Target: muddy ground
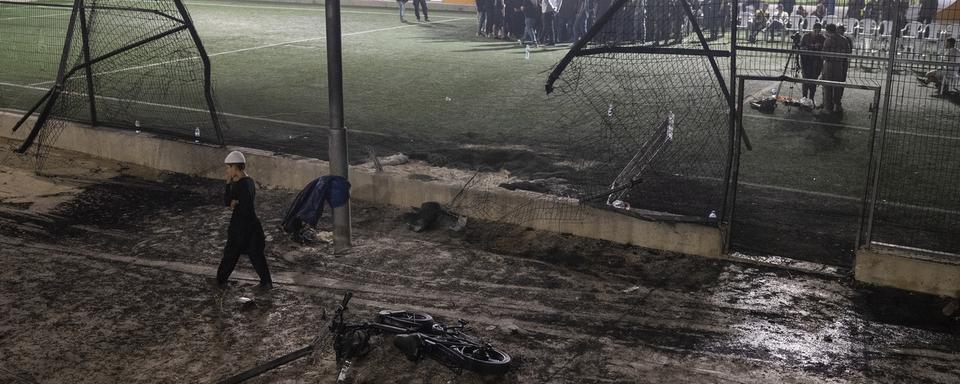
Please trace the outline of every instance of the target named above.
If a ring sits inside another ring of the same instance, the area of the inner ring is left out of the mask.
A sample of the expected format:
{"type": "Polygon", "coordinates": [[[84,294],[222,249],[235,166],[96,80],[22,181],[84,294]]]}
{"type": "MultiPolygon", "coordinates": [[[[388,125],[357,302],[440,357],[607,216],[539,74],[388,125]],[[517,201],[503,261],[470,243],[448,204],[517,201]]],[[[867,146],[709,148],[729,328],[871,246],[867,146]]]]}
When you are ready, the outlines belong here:
{"type": "MultiPolygon", "coordinates": [[[[219,263],[229,212],[218,205],[222,182],[166,174],[54,152],[42,175],[34,175],[31,161],[14,156],[0,157],[0,176],[0,383],[212,382],[307,344],[327,324],[323,318],[347,290],[355,293],[348,319],[365,321],[381,308],[410,308],[430,313],[442,321],[469,320],[475,332],[511,354],[516,365],[505,377],[481,377],[469,372],[459,376],[430,359],[414,364],[404,359],[387,338],[375,338],[373,352],[355,366],[351,382],[369,383],[960,383],[960,321],[941,314],[945,299],[866,287],[848,279],[801,273],[660,252],[472,221],[460,234],[440,229],[424,233],[411,232],[400,218],[405,210],[354,202],[354,248],[335,256],[329,243],[306,247],[291,242],[278,231],[279,214],[297,191],[260,188],[257,207],[268,234],[268,260],[277,287],[269,293],[254,292],[255,274],[243,259],[233,277],[238,283],[220,297],[207,283],[219,263]],[[254,298],[254,305],[241,305],[240,297],[254,298]]],[[[257,378],[252,382],[335,382],[336,371],[329,345],[312,360],[300,360],[257,378]]]]}

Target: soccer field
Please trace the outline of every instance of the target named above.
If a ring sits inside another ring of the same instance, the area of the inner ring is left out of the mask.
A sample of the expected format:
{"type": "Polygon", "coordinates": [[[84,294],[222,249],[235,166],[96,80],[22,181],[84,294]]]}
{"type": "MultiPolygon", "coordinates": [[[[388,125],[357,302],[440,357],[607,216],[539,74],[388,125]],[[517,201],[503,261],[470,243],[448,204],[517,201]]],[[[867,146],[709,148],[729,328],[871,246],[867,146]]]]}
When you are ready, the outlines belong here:
{"type": "MultiPolygon", "coordinates": [[[[537,49],[527,61],[518,44],[494,40],[478,40],[474,37],[475,17],[470,13],[431,12],[431,22],[401,24],[395,10],[375,8],[343,8],[342,19],[346,127],[352,132],[354,160],[367,155],[361,144],[377,143],[382,134],[391,137],[387,142],[407,151],[470,143],[518,143],[537,137],[549,143],[549,115],[544,115],[543,72],[563,55],[563,49],[537,49]]],[[[221,2],[190,2],[186,3],[212,61],[214,90],[231,129],[225,135],[228,142],[325,158],[327,107],[324,11],[322,7],[286,4],[221,2]]],[[[48,27],[47,48],[36,49],[41,58],[26,58],[10,55],[0,57],[1,106],[26,110],[51,84],[56,72],[57,40],[62,44],[62,30],[58,36],[48,27]],[[18,63],[45,62],[49,65],[28,67],[18,63]]],[[[51,18],[66,25],[64,11],[51,10],[51,18]]],[[[19,17],[8,5],[0,20],[19,17]]],[[[3,36],[15,36],[18,30],[0,30],[3,36]]],[[[50,18],[36,17],[47,24],[50,18]]],[[[122,98],[126,95],[102,95],[122,98]]]]}
{"type": "MultiPolygon", "coordinates": [[[[603,153],[576,152],[579,126],[561,118],[572,107],[543,92],[548,72],[565,54],[570,45],[533,49],[526,60],[523,47],[514,42],[476,37],[476,15],[468,13],[432,11],[429,23],[400,23],[396,9],[345,7],[342,12],[345,114],[351,162],[366,162],[369,147],[381,156],[402,152],[437,165],[469,169],[506,170],[523,179],[559,178],[575,185],[589,178],[574,165],[603,157],[603,153]]],[[[848,264],[867,176],[872,92],[850,89],[846,96],[846,114],[841,121],[826,120],[795,108],[780,107],[772,116],[747,109],[743,123],[755,149],[744,153],[740,170],[741,192],[737,210],[749,236],[738,237],[745,250],[790,254],[793,242],[808,241],[825,254],[843,253],[842,258],[828,257],[830,263],[848,264]],[[771,250],[749,244],[768,241],[784,244],[771,250]]],[[[211,60],[214,92],[229,128],[224,134],[227,143],[325,159],[327,150],[327,102],[324,12],[322,6],[256,2],[188,1],[187,5],[211,60]]],[[[909,245],[960,251],[956,229],[948,226],[960,218],[960,183],[941,180],[938,170],[958,168],[960,106],[950,98],[931,98],[932,89],[921,89],[912,82],[912,71],[896,73],[887,143],[903,149],[886,158],[881,199],[889,205],[878,231],[893,242],[911,230],[909,245]],[[923,222],[928,215],[937,216],[932,227],[904,223],[904,216],[923,222]]],[[[26,110],[52,85],[69,14],[65,9],[0,5],[0,97],[0,108],[26,110]]],[[[674,188],[668,179],[651,180],[648,209],[664,208],[659,201],[680,196],[690,204],[664,204],[684,214],[706,216],[715,206],[703,204],[696,189],[674,188]]],[[[151,119],[186,107],[174,102],[140,99],[138,95],[97,93],[101,103],[132,99],[151,106],[142,120],[147,128],[151,119]]],[[[785,58],[753,61],[743,53],[740,73],[779,75],[785,58]]],[[[664,108],[690,101],[682,87],[662,90],[649,104],[664,108]]],[[[135,77],[167,62],[158,58],[115,70],[135,77]]],[[[850,81],[881,85],[885,73],[854,70],[850,81]]],[[[751,80],[743,93],[760,96],[775,84],[751,80]]],[[[659,64],[656,55],[651,55],[634,73],[644,73],[659,64]]],[[[721,164],[727,160],[702,154],[688,161],[721,164]]],[[[785,85],[781,93],[799,98],[799,86],[785,85]]],[[[714,175],[683,174],[670,177],[703,180],[714,175]]],[[[610,163],[614,174],[623,164],[610,163]]],[[[415,20],[411,6],[405,19],[415,20]]],[[[813,250],[801,249],[798,257],[813,250]]]]}

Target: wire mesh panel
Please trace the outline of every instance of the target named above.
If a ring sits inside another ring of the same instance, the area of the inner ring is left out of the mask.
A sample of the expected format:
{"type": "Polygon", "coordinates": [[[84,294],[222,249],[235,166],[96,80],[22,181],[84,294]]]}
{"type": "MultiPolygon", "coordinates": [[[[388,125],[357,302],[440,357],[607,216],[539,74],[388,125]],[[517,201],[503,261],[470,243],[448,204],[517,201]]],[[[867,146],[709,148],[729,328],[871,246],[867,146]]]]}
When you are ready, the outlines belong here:
{"type": "MultiPolygon", "coordinates": [[[[551,85],[556,91],[555,102],[562,113],[558,126],[568,137],[569,147],[563,152],[573,156],[568,160],[575,163],[578,198],[582,203],[611,206],[622,211],[652,211],[709,221],[723,206],[724,179],[727,162],[729,108],[718,73],[711,64],[708,51],[695,31],[704,18],[687,3],[680,1],[625,1],[615,3],[613,12],[598,20],[595,32],[581,47],[572,49],[569,62],[561,63],[562,70],[551,85]]],[[[719,13],[707,18],[709,25],[719,25],[720,17],[719,13]]],[[[704,38],[711,38],[709,30],[704,38]]]]}
{"type": "MultiPolygon", "coordinates": [[[[3,48],[3,53],[0,57],[0,81],[10,81],[13,74],[17,74],[19,80],[28,85],[55,79],[68,22],[71,12],[70,8],[42,6],[32,2],[12,3],[0,1],[0,44],[3,48]]],[[[24,89],[3,87],[0,91],[0,97],[4,98],[4,104],[13,99],[15,90],[17,94],[28,93],[24,89]]]]}
{"type": "Polygon", "coordinates": [[[960,100],[955,80],[960,69],[960,51],[956,50],[954,41],[950,40],[945,43],[938,61],[915,61],[899,56],[892,62],[893,72],[889,86],[891,99],[884,112],[886,116],[886,134],[882,149],[873,240],[879,242],[960,254],[960,100]]]}
{"type": "MultiPolygon", "coordinates": [[[[843,81],[848,84],[882,88],[884,96],[879,104],[865,90],[847,89],[841,93],[842,108],[828,99],[828,88],[757,82],[743,92],[748,100],[774,99],[789,110],[784,113],[749,113],[748,123],[802,132],[812,154],[794,178],[756,177],[748,172],[747,179],[755,188],[778,189],[804,195],[819,196],[825,207],[819,212],[827,215],[829,199],[854,203],[863,189],[859,175],[843,169],[868,150],[865,145],[850,145],[856,136],[868,133],[874,111],[880,120],[878,126],[887,130],[882,144],[877,142],[875,155],[879,158],[876,211],[872,228],[874,241],[958,253],[957,191],[960,155],[953,144],[958,140],[958,104],[943,85],[950,82],[958,68],[950,39],[960,32],[957,15],[933,1],[859,1],[855,0],[785,3],[743,2],[737,12],[737,74],[843,81]],[[843,71],[837,71],[837,63],[843,63],[843,71]],[[826,133],[825,140],[813,138],[826,133]]],[[[752,167],[773,166],[781,172],[792,167],[767,159],[752,167]]],[[[769,134],[766,139],[786,136],[769,134]]],[[[797,226],[795,218],[789,226],[797,226]]]]}
{"type": "Polygon", "coordinates": [[[210,111],[215,109],[209,84],[209,71],[201,42],[192,30],[192,21],[180,1],[87,0],[68,4],[46,3],[3,3],[4,8],[12,13],[34,16],[27,19],[0,18],[0,26],[11,39],[17,39],[16,47],[25,47],[24,40],[39,39],[52,40],[60,36],[59,46],[53,42],[5,57],[38,64],[35,70],[37,79],[47,79],[31,84],[19,84],[14,88],[40,91],[31,100],[39,100],[29,112],[37,112],[39,117],[33,133],[22,149],[30,145],[31,140],[38,144],[36,154],[42,158],[43,146],[55,140],[63,124],[62,119],[84,121],[108,126],[149,131],[208,142],[221,142],[218,117],[210,111]],[[65,17],[66,23],[60,18],[56,25],[49,25],[47,19],[65,17]]]}

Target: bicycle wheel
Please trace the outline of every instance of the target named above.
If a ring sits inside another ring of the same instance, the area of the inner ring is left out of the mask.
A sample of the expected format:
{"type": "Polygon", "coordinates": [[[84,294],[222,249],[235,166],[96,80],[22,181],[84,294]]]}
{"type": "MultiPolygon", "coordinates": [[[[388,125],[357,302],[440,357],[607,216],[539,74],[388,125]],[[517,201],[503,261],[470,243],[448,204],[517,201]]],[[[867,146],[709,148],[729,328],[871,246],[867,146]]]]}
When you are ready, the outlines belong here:
{"type": "Polygon", "coordinates": [[[432,327],[434,323],[432,316],[428,314],[409,311],[400,311],[384,310],[377,314],[377,322],[383,324],[406,329],[411,332],[420,331],[429,331],[432,327]]]}
{"type": "Polygon", "coordinates": [[[465,368],[483,375],[503,375],[509,370],[511,359],[509,355],[504,352],[491,347],[465,346],[454,349],[464,357],[465,368]]]}

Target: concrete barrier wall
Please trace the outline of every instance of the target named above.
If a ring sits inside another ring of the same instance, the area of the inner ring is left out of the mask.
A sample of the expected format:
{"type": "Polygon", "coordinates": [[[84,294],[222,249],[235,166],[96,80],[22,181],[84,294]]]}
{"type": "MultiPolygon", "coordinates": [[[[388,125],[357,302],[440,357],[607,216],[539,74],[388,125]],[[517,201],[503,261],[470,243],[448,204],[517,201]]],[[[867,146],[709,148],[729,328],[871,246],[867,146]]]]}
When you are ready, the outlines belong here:
{"type": "Polygon", "coordinates": [[[872,284],[943,296],[960,297],[960,261],[947,257],[938,257],[934,255],[926,255],[918,252],[877,246],[858,250],[856,257],[855,266],[855,278],[860,281],[872,284]]]}
{"type": "MultiPolygon", "coordinates": [[[[499,188],[469,188],[460,197],[467,203],[457,212],[469,217],[495,220],[537,229],[706,257],[721,257],[722,235],[718,228],[694,224],[653,222],[637,219],[610,211],[561,202],[547,196],[529,192],[507,190],[499,188]],[[550,209],[551,217],[536,214],[520,215],[521,210],[550,209]],[[572,219],[554,219],[557,215],[572,219]],[[539,215],[540,219],[524,220],[539,215]]],[[[230,150],[240,150],[246,154],[251,169],[255,169],[258,182],[270,186],[299,189],[312,179],[328,173],[328,165],[325,161],[246,148],[222,148],[160,138],[149,134],[87,126],[68,122],[54,147],[161,170],[219,179],[223,173],[222,160],[230,150]]],[[[411,179],[409,173],[374,173],[363,167],[352,166],[349,171],[353,198],[361,200],[401,207],[417,206],[429,200],[447,204],[461,191],[462,185],[456,181],[425,181],[411,179]]],[[[20,116],[13,113],[0,112],[0,136],[20,140],[26,136],[30,124],[13,134],[10,129],[20,116]]]]}

